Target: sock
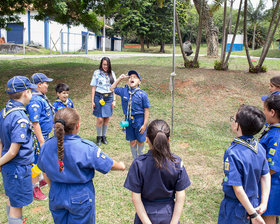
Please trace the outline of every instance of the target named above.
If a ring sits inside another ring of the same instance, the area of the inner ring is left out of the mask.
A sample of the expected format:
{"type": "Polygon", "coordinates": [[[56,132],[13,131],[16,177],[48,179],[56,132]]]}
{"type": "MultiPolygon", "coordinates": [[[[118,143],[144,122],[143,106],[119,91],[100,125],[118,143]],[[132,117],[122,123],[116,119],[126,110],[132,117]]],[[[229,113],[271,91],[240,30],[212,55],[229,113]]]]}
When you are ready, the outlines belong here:
{"type": "Polygon", "coordinates": [[[33,185],[33,188],[38,187],[39,187],[39,182],[36,183],[31,185],[33,185]]]}
{"type": "Polygon", "coordinates": [[[101,136],[102,131],[102,127],[100,127],[100,128],[96,126],[97,136],[101,136]]]}
{"type": "Polygon", "coordinates": [[[102,128],[102,136],[106,136],[108,125],[103,125],[102,128]]]}
{"type": "Polygon", "coordinates": [[[138,158],[137,157],[137,144],[134,146],[130,146],[133,158],[134,159],[138,158]]]}
{"type": "Polygon", "coordinates": [[[139,155],[143,155],[144,153],[145,144],[144,144],[141,146],[138,145],[138,153],[139,155]]]}
{"type": "Polygon", "coordinates": [[[12,217],[8,216],[8,223],[11,224],[22,224],[23,220],[22,222],[22,217],[12,217]]]}
{"type": "Polygon", "coordinates": [[[43,180],[44,179],[42,171],[39,175],[39,181],[43,180]]]}
{"type": "Polygon", "coordinates": [[[7,217],[9,217],[10,207],[11,206],[7,205],[6,206],[7,217]]]}

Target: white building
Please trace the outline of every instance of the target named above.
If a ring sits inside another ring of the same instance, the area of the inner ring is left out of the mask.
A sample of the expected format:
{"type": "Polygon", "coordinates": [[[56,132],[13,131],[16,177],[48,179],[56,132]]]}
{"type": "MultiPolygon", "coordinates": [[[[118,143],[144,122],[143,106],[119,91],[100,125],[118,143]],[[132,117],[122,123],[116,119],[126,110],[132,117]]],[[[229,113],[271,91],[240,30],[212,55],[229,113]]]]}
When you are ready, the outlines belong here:
{"type": "MultiPolygon", "coordinates": [[[[88,31],[88,29],[81,25],[77,26],[70,26],[61,24],[51,20],[47,19],[43,21],[38,21],[34,19],[35,14],[36,16],[36,11],[26,11],[26,14],[21,14],[19,15],[21,23],[17,24],[11,23],[7,24],[8,30],[0,29],[0,36],[5,38],[6,42],[10,43],[23,44],[29,44],[33,43],[49,49],[60,51],[61,53],[68,52],[75,52],[83,50],[93,50],[102,49],[102,36],[88,31]]],[[[105,50],[116,51],[122,51],[122,38],[117,36],[112,37],[114,38],[106,38],[105,45],[105,50]]]]}

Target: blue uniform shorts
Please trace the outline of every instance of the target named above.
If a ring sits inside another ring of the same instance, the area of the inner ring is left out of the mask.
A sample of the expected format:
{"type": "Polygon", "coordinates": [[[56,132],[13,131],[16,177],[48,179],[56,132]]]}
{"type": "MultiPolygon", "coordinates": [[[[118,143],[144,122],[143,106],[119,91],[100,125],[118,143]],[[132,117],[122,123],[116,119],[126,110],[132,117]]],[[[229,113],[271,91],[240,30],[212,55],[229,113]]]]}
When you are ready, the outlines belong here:
{"type": "Polygon", "coordinates": [[[271,179],[271,189],[268,202],[267,208],[266,212],[262,215],[275,215],[279,216],[280,214],[280,206],[279,202],[280,196],[280,176],[275,176],[275,178],[272,174],[271,179]]]}
{"type": "Polygon", "coordinates": [[[95,224],[95,200],[94,187],[92,181],[87,182],[89,183],[81,184],[66,184],[62,183],[52,182],[49,194],[49,208],[52,214],[53,218],[55,224],[67,224],[71,223],[88,224],[95,224]]]}
{"type": "Polygon", "coordinates": [[[32,182],[31,169],[31,165],[18,165],[9,163],[2,166],[2,171],[3,183],[6,195],[9,197],[10,203],[12,207],[22,207],[26,206],[31,203],[32,203],[33,199],[33,189],[32,182]]]}
{"type": "MultiPolygon", "coordinates": [[[[150,220],[153,224],[169,224],[172,218],[173,213],[174,209],[174,201],[172,200],[173,201],[163,202],[143,202],[145,209],[150,220]]],[[[135,216],[134,224],[142,224],[142,223],[137,214],[135,216]]]]}
{"type": "MultiPolygon", "coordinates": [[[[248,217],[248,215],[245,209],[239,201],[237,200],[226,198],[225,197],[221,203],[218,220],[218,224],[250,224],[250,220],[248,217]]],[[[257,198],[253,199],[251,199],[250,202],[252,203],[253,207],[257,207],[259,203],[257,198]]]]}
{"type": "Polygon", "coordinates": [[[144,114],[142,115],[135,115],[133,120],[129,120],[129,127],[126,128],[126,139],[127,141],[131,141],[136,140],[141,143],[146,141],[146,136],[147,128],[143,134],[140,134],[139,130],[144,123],[144,114]]]}
{"type": "Polygon", "coordinates": [[[97,117],[111,117],[113,113],[112,105],[113,99],[113,94],[109,94],[107,97],[97,92],[95,92],[95,95],[94,100],[95,106],[93,111],[93,115],[97,117]],[[103,106],[98,102],[102,99],[102,97],[105,102],[105,106],[104,104],[103,106]]]}

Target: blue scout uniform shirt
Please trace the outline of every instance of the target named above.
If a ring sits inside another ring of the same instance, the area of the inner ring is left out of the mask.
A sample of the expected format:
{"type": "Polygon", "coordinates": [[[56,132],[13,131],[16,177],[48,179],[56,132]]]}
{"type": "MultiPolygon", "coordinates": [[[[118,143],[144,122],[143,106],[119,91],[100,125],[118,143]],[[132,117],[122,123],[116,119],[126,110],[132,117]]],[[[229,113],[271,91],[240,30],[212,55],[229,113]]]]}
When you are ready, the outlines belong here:
{"type": "Polygon", "coordinates": [[[131,116],[143,114],[144,116],[144,110],[145,108],[149,108],[151,106],[146,92],[138,88],[131,89],[128,85],[125,85],[125,87],[116,87],[114,90],[115,94],[119,95],[121,97],[122,105],[123,112],[126,117],[127,115],[127,111],[128,103],[130,96],[129,91],[131,91],[133,93],[131,101],[132,101],[131,110],[131,116]]]}
{"type": "Polygon", "coordinates": [[[21,144],[21,146],[18,153],[9,163],[24,165],[28,165],[34,162],[34,151],[32,147],[32,133],[31,124],[25,110],[24,106],[21,102],[10,99],[3,110],[0,113],[0,138],[3,145],[2,156],[7,153],[10,147],[11,143],[16,143],[21,144]],[[21,108],[20,110],[16,110],[16,108],[21,108]],[[15,110],[12,113],[11,110],[15,110]]]}
{"type": "Polygon", "coordinates": [[[229,147],[225,152],[224,157],[224,172],[225,176],[223,180],[223,190],[226,196],[233,199],[238,200],[235,194],[232,186],[243,186],[245,192],[249,198],[257,198],[258,192],[258,184],[259,186],[261,176],[269,173],[269,168],[266,159],[265,155],[265,151],[261,145],[251,136],[240,136],[242,137],[235,138],[229,147]]]}
{"type": "Polygon", "coordinates": [[[107,155],[102,152],[93,142],[83,139],[77,135],[64,135],[64,156],[63,160],[64,166],[64,170],[61,172],[59,172],[58,158],[57,153],[57,138],[53,137],[48,140],[43,144],[38,160],[38,164],[39,169],[46,173],[50,180],[55,182],[62,183],[86,183],[92,180],[95,174],[94,169],[104,174],[110,171],[113,164],[113,160],[107,155]]]}
{"type": "Polygon", "coordinates": [[[43,137],[44,136],[48,135],[52,130],[53,126],[53,120],[52,105],[49,104],[46,99],[44,95],[35,90],[33,91],[32,92],[32,97],[29,104],[26,106],[31,122],[39,122],[41,129],[43,137]]]}
{"type": "MultiPolygon", "coordinates": [[[[94,71],[94,72],[90,85],[92,86],[96,86],[96,92],[98,92],[102,94],[111,93],[110,86],[111,88],[110,77],[104,73],[104,71],[97,69],[99,70],[94,71]]],[[[112,70],[111,73],[114,80],[114,83],[116,80],[115,74],[112,70]]]]}
{"type": "Polygon", "coordinates": [[[141,193],[142,199],[150,201],[158,201],[163,200],[174,199],[176,191],[182,191],[190,185],[190,181],[182,161],[178,156],[173,154],[173,156],[177,159],[178,163],[169,163],[167,169],[159,169],[155,167],[155,162],[150,149],[145,155],[141,155],[134,160],[130,168],[126,179],[124,185],[124,187],[135,193],[141,193]]]}
{"type": "Polygon", "coordinates": [[[58,110],[64,109],[62,108],[69,107],[74,108],[74,106],[72,101],[69,97],[66,101],[67,102],[63,102],[58,98],[57,98],[53,105],[54,110],[55,114],[58,110]]]}
{"type": "Polygon", "coordinates": [[[269,125],[269,127],[268,131],[260,140],[260,142],[265,149],[266,151],[266,156],[270,169],[271,169],[277,172],[278,173],[273,174],[272,177],[273,178],[279,178],[280,174],[280,127],[280,123],[275,123],[277,124],[273,124],[269,125]]]}

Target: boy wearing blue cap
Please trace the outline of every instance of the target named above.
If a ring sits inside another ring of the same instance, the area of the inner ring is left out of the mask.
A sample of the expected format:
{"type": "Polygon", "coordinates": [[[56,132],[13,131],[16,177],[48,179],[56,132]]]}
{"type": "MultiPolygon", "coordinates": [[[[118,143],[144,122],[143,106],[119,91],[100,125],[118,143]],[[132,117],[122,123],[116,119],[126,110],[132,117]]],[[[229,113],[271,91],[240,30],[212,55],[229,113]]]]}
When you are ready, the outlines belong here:
{"type": "Polygon", "coordinates": [[[55,89],[56,90],[57,98],[54,103],[53,106],[55,114],[57,111],[66,107],[69,107],[74,108],[73,102],[72,101],[69,97],[69,91],[70,89],[68,85],[64,83],[58,83],[55,89]]]}
{"type": "Polygon", "coordinates": [[[260,110],[253,106],[243,105],[239,109],[235,117],[231,117],[233,131],[236,135],[236,137],[228,148],[224,154],[224,172],[225,176],[223,180],[223,184],[224,198],[220,206],[218,224],[234,224],[265,223],[260,215],[263,214],[267,206],[270,189],[270,177],[268,164],[266,160],[266,152],[260,143],[255,140],[253,136],[261,130],[265,121],[265,115],[260,110]],[[261,194],[258,196],[258,186],[261,185],[261,194]],[[259,200],[259,196],[262,198],[259,200]]]}
{"type": "Polygon", "coordinates": [[[21,76],[16,76],[8,81],[6,91],[10,98],[5,107],[0,113],[0,171],[2,171],[3,183],[5,193],[8,197],[7,211],[8,221],[9,224],[22,224],[22,207],[30,204],[33,200],[32,189],[31,164],[34,160],[34,152],[32,146],[32,125],[26,113],[25,105],[27,105],[32,97],[31,90],[37,88],[37,86],[31,83],[27,77],[21,76]]]}
{"type": "Polygon", "coordinates": [[[129,125],[126,129],[126,140],[130,141],[130,146],[133,158],[137,158],[137,156],[144,154],[144,144],[146,140],[146,130],[148,122],[149,114],[149,109],[150,105],[148,97],[146,92],[140,89],[139,86],[141,82],[141,76],[135,70],[130,70],[127,75],[123,74],[113,83],[110,89],[114,92],[121,97],[123,113],[124,113],[126,121],[128,121],[129,125]],[[122,79],[128,79],[128,85],[125,85],[125,87],[116,87],[122,79]]]}
{"type": "MultiPolygon", "coordinates": [[[[34,164],[37,164],[39,149],[45,141],[49,138],[49,134],[52,130],[53,126],[53,116],[54,112],[51,104],[46,95],[48,90],[49,82],[53,81],[53,79],[49,78],[43,73],[36,73],[31,76],[31,83],[37,84],[37,88],[32,91],[32,97],[29,104],[26,107],[27,110],[34,129],[35,134],[39,144],[39,148],[35,150],[35,160],[34,164]]],[[[41,175],[37,176],[32,179],[33,185],[33,197],[38,200],[46,200],[47,198],[41,191],[40,187],[41,187],[47,184],[41,175]],[[39,176],[41,180],[39,181],[39,176]]]]}

